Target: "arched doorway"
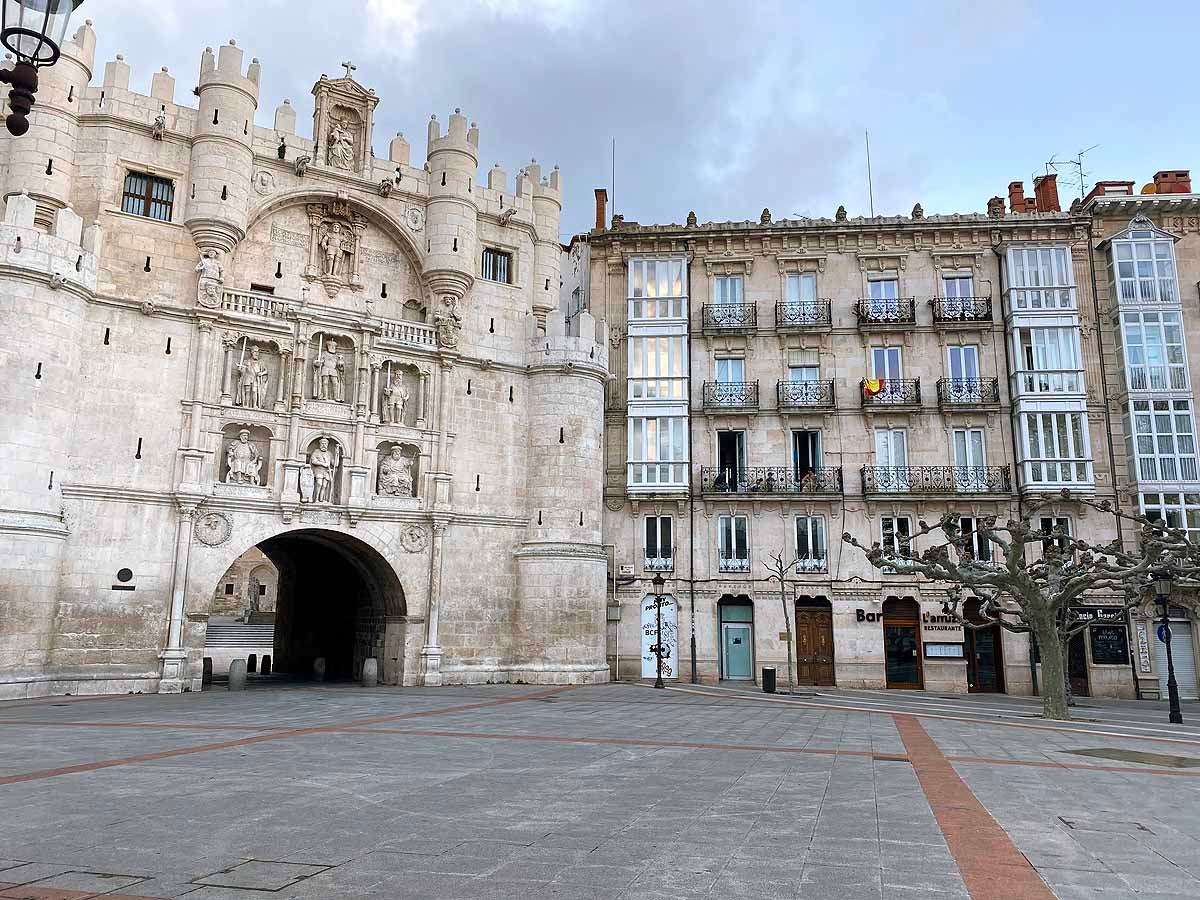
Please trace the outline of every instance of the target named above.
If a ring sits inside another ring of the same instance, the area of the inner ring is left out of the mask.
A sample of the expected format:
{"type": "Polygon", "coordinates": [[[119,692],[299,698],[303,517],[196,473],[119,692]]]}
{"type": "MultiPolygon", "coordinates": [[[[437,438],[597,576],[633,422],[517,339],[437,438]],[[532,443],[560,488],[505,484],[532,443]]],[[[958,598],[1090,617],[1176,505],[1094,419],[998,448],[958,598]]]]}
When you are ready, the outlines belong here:
{"type": "Polygon", "coordinates": [[[824,597],[799,596],[796,600],[795,619],[796,625],[795,630],[797,669],[797,683],[802,685],[831,686],[835,685],[832,610],[830,602],[824,597]]]}
{"type": "MultiPolygon", "coordinates": [[[[993,623],[979,628],[964,628],[964,648],[967,662],[968,692],[1004,692],[1002,643],[1000,625],[993,623]]],[[[966,605],[964,611],[966,620],[971,624],[982,625],[988,621],[980,613],[981,601],[973,598],[966,605]]]]}
{"type": "Polygon", "coordinates": [[[891,597],[885,600],[883,607],[883,619],[886,687],[894,689],[923,689],[923,672],[920,636],[920,608],[916,601],[910,598],[891,597]]]}
{"type": "Polygon", "coordinates": [[[718,603],[720,635],[720,674],[722,680],[754,680],[754,609],[751,599],[746,595],[723,595],[718,603]]]}
{"type": "Polygon", "coordinates": [[[382,678],[388,683],[400,683],[405,607],[404,591],[391,565],[375,549],[358,539],[335,531],[320,529],[300,529],[268,538],[242,555],[264,555],[278,572],[275,599],[274,631],[271,641],[274,672],[309,678],[316,659],[324,658],[326,679],[352,679],[360,676],[364,659],[378,658],[382,678]]]}

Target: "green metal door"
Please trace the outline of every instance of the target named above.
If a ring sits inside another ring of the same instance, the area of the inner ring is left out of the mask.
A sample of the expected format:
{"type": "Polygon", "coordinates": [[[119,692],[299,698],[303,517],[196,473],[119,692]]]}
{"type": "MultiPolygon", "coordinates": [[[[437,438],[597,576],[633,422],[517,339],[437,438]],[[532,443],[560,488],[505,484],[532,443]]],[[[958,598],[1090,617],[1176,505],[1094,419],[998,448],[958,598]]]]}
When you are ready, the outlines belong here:
{"type": "Polygon", "coordinates": [[[722,627],[723,637],[723,654],[724,670],[723,677],[727,679],[751,679],[753,674],[752,645],[752,627],[745,623],[724,623],[722,627]]]}

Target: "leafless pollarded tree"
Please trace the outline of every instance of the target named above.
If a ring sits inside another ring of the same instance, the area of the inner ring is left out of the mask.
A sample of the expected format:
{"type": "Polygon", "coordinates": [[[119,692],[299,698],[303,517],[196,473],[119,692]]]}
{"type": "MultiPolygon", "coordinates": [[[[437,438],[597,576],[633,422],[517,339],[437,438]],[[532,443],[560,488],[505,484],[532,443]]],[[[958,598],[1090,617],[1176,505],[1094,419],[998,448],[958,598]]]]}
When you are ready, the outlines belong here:
{"type": "Polygon", "coordinates": [[[869,562],[877,568],[918,575],[948,585],[948,611],[970,628],[985,627],[994,623],[1009,631],[1032,634],[1041,653],[1043,714],[1050,719],[1069,719],[1068,688],[1064,663],[1070,639],[1092,623],[1109,621],[1124,623],[1126,610],[1142,604],[1156,573],[1167,570],[1180,580],[1200,580],[1200,550],[1188,542],[1185,532],[1135,514],[1114,509],[1110,504],[1073,498],[1067,490],[1058,497],[1035,500],[1027,504],[1021,517],[999,524],[995,517],[976,519],[976,531],[962,531],[957,516],[947,515],[934,525],[922,521],[908,545],[866,547],[847,532],[842,540],[864,551],[869,562]],[[1124,547],[1119,539],[1096,546],[1058,529],[1048,533],[1034,524],[1048,507],[1058,499],[1072,499],[1139,527],[1137,547],[1124,547]],[[1110,591],[1122,597],[1121,615],[1098,618],[1082,617],[1072,610],[1089,591],[1110,591]],[[979,601],[979,620],[967,621],[962,604],[973,598],[979,601]],[[997,549],[989,555],[972,552],[981,537],[997,549]],[[936,533],[945,538],[918,551],[911,548],[936,533]],[[1031,544],[1041,552],[1026,553],[1031,544]]]}

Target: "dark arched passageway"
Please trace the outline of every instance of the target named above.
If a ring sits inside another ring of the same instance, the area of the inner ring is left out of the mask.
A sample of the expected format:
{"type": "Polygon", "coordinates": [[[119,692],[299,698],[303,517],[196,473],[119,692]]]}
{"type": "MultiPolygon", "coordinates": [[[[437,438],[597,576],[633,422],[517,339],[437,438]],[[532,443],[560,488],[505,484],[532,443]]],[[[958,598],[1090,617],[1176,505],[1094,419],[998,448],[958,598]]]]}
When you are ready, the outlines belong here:
{"type": "Polygon", "coordinates": [[[333,679],[358,678],[364,659],[373,656],[382,660],[387,619],[407,614],[403,589],[390,564],[378,552],[364,542],[338,532],[304,528],[271,538],[257,545],[279,571],[274,641],[275,671],[308,677],[318,656],[326,660],[326,678],[333,679]]]}

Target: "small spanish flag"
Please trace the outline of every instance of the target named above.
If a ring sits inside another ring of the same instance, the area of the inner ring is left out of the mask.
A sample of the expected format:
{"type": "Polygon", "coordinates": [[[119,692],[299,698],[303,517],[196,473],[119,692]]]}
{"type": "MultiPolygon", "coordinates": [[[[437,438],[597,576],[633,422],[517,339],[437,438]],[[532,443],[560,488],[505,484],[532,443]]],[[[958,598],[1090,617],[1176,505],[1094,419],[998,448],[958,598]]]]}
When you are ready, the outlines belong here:
{"type": "Polygon", "coordinates": [[[884,387],[884,379],[869,378],[864,380],[863,385],[863,392],[865,397],[873,397],[880,393],[884,387]]]}

